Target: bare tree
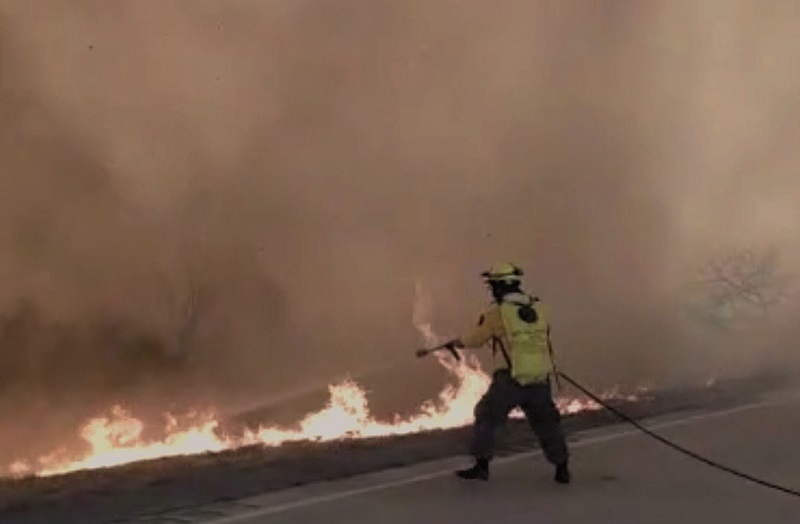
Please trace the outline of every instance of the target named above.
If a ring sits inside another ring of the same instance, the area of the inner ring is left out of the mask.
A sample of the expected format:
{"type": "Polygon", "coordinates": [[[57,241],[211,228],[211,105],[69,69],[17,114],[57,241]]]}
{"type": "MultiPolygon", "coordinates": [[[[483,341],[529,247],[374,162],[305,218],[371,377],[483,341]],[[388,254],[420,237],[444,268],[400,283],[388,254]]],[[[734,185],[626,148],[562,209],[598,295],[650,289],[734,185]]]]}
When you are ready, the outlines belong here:
{"type": "Polygon", "coordinates": [[[790,297],[793,277],[780,271],[780,260],[777,251],[771,250],[760,252],[747,248],[742,248],[710,259],[699,271],[699,279],[712,306],[737,311],[747,309],[765,312],[786,301],[790,297]]]}
{"type": "Polygon", "coordinates": [[[189,273],[183,281],[176,284],[165,278],[161,278],[161,290],[165,299],[167,312],[166,316],[167,330],[166,357],[173,360],[182,361],[190,357],[192,352],[198,327],[207,302],[207,294],[205,286],[193,275],[189,273]]]}
{"type": "Polygon", "coordinates": [[[176,343],[176,353],[179,358],[183,358],[190,353],[195,337],[205,298],[204,290],[195,279],[190,279],[187,285],[187,290],[179,311],[179,324],[176,343]]]}

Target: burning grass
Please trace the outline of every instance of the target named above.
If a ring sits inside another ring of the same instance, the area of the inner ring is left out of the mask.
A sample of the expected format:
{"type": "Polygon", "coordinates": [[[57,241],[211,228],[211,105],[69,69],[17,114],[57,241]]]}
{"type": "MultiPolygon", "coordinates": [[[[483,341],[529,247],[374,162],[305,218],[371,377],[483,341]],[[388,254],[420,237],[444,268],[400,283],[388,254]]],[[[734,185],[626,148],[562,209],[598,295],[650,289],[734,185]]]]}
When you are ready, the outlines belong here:
{"type": "MultiPolygon", "coordinates": [[[[447,369],[452,378],[435,400],[424,402],[414,414],[406,416],[395,415],[394,420],[378,420],[371,414],[365,390],[357,382],[347,381],[329,386],[330,398],[325,407],[304,417],[293,427],[278,427],[267,425],[245,431],[239,435],[224,434],[220,428],[220,419],[213,409],[176,416],[168,413],[159,439],[144,439],[146,425],[121,406],[114,406],[106,413],[91,419],[83,425],[80,435],[86,449],[82,451],[59,449],[30,460],[18,460],[6,467],[6,476],[49,476],[90,469],[105,468],[158,458],[212,453],[256,445],[273,447],[292,442],[309,441],[326,441],[385,437],[461,427],[471,423],[475,404],[488,386],[490,379],[474,357],[456,363],[445,357],[439,357],[439,363],[447,369]]],[[[573,398],[560,398],[556,401],[562,413],[569,414],[600,408],[594,402],[573,398]]],[[[618,398],[619,394],[610,392],[608,398],[618,398]]],[[[522,413],[514,412],[511,417],[520,417],[522,413]]]]}

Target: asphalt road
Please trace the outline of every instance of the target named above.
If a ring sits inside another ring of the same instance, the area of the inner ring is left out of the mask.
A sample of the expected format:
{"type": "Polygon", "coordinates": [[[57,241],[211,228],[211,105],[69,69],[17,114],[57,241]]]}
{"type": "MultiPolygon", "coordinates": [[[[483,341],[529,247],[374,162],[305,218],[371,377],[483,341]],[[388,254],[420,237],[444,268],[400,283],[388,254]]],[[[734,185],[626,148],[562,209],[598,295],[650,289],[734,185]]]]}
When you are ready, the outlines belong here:
{"type": "MultiPolygon", "coordinates": [[[[485,523],[497,520],[509,524],[538,522],[552,524],[698,523],[735,524],[795,524],[800,521],[800,499],[746,481],[699,463],[621,424],[577,434],[572,439],[574,483],[566,487],[552,482],[552,469],[537,452],[507,457],[494,464],[490,483],[465,482],[452,476],[451,470],[464,464],[464,460],[444,460],[344,480],[271,493],[185,515],[164,515],[158,520],[140,522],[200,522],[207,524],[296,524],[312,522],[398,524],[419,523],[485,523]]],[[[748,473],[800,490],[800,391],[792,389],[723,411],[708,411],[676,414],[646,422],[648,426],[690,449],[748,473]]]]}

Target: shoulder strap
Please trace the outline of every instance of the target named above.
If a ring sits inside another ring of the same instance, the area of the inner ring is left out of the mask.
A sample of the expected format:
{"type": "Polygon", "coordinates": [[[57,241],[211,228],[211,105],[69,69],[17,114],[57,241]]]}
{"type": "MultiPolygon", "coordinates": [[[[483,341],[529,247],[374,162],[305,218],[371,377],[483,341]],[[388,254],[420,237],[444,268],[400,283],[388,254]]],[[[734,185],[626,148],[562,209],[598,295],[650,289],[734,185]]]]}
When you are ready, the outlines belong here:
{"type": "Polygon", "coordinates": [[[495,336],[492,336],[492,346],[493,354],[496,354],[498,350],[501,352],[508,366],[510,372],[512,368],[512,363],[510,357],[507,352],[503,344],[502,340],[495,336]]]}

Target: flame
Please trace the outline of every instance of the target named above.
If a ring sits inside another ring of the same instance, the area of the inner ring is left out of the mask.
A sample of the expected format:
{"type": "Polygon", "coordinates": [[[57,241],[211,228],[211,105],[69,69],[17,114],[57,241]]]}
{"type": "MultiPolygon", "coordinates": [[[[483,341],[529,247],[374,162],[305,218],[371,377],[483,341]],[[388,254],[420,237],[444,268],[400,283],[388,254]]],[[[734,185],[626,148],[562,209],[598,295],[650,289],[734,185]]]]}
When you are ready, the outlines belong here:
{"type": "MultiPolygon", "coordinates": [[[[355,382],[348,380],[329,386],[330,399],[325,407],[304,417],[294,428],[264,426],[237,437],[219,436],[219,418],[213,410],[189,414],[181,418],[168,414],[163,438],[149,441],[143,438],[145,424],[120,406],[113,407],[109,413],[89,420],[83,427],[80,435],[89,450],[78,456],[61,449],[43,456],[32,462],[18,461],[7,467],[8,474],[15,476],[29,475],[48,476],[88,469],[105,468],[150,459],[215,452],[251,445],[278,446],[284,443],[302,441],[326,441],[342,439],[381,437],[466,426],[472,422],[474,407],[489,385],[490,377],[481,369],[480,362],[470,355],[460,362],[437,354],[438,363],[446,368],[453,380],[443,388],[436,399],[424,402],[412,416],[395,415],[392,421],[378,421],[370,414],[366,392],[355,382]]],[[[562,413],[569,414],[601,408],[595,402],[578,399],[558,398],[557,405],[562,413]]],[[[422,322],[415,307],[414,323],[428,344],[441,343],[441,338],[435,335],[430,324],[422,322]]],[[[511,417],[523,417],[522,413],[515,409],[511,417]]],[[[607,397],[618,397],[618,392],[610,392],[607,397]]]]}
{"type": "MultiPolygon", "coordinates": [[[[447,357],[437,357],[455,380],[444,387],[436,399],[423,403],[414,415],[403,417],[396,415],[392,421],[378,421],[370,414],[366,392],[356,383],[350,380],[329,386],[330,399],[324,408],[305,417],[293,429],[265,426],[237,437],[219,436],[219,420],[213,410],[203,413],[193,413],[180,418],[167,414],[166,437],[156,441],[147,441],[142,437],[146,425],[122,407],[114,406],[108,414],[91,419],[82,427],[81,438],[88,446],[88,451],[77,457],[61,450],[40,457],[33,463],[18,461],[7,468],[11,476],[33,475],[48,476],[88,469],[106,468],[150,459],[215,452],[251,445],[278,446],[285,443],[301,441],[327,441],[343,439],[381,437],[465,426],[472,422],[474,406],[489,385],[490,377],[482,371],[480,363],[472,356],[458,363],[447,357]]],[[[560,398],[555,401],[561,413],[570,414],[601,408],[595,402],[580,399],[560,398]]],[[[510,416],[518,419],[524,415],[516,409],[510,416]]],[[[613,392],[603,396],[618,397],[613,392]]]]}

